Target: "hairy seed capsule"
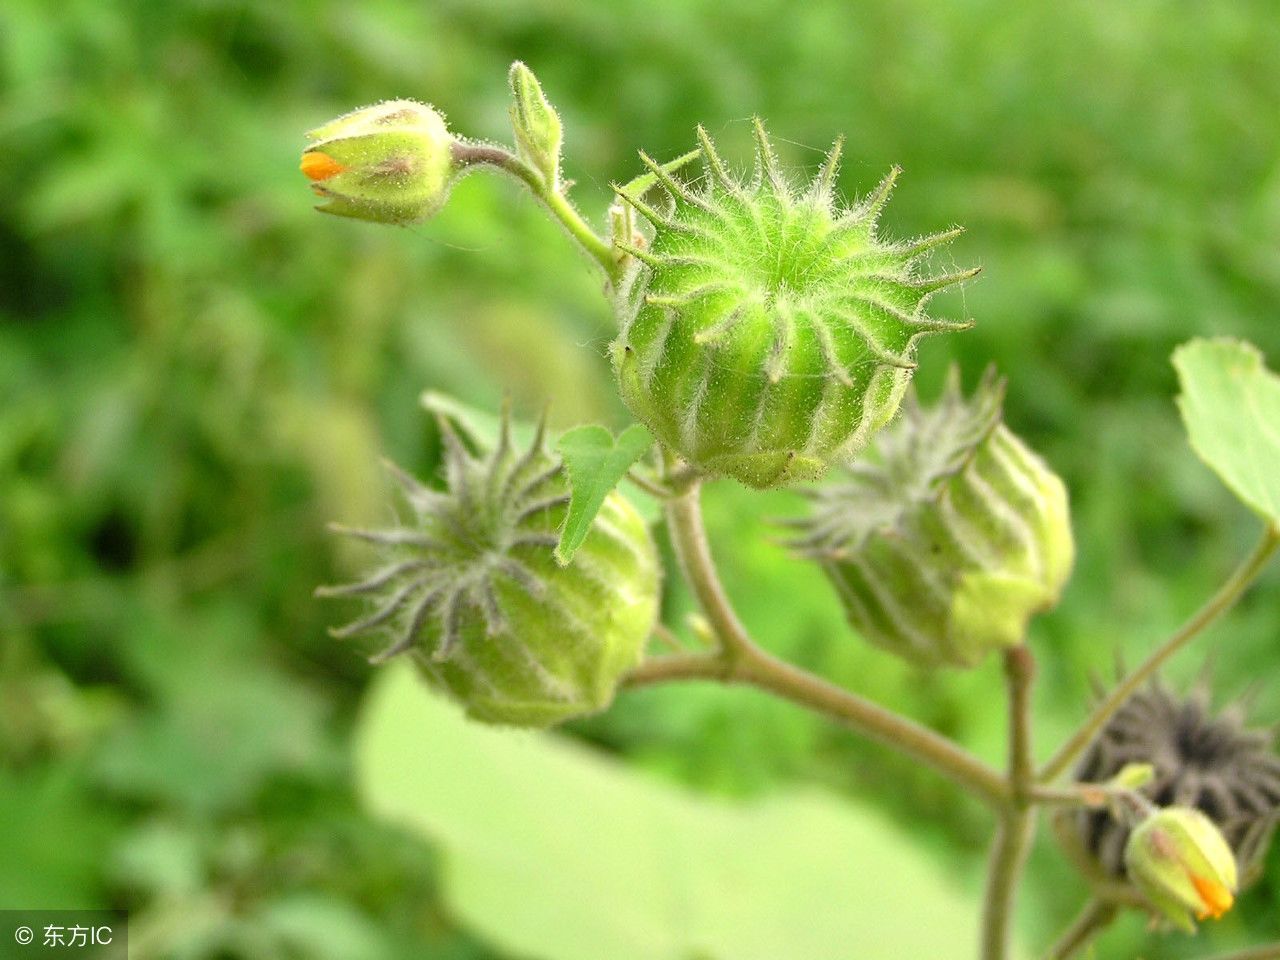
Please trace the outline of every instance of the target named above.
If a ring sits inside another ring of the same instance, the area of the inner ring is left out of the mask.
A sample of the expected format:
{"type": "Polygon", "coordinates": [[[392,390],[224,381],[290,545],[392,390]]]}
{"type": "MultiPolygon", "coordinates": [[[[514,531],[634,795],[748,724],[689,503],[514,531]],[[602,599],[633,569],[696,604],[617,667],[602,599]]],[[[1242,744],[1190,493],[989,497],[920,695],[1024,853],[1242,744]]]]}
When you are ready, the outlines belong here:
{"type": "MultiPolygon", "coordinates": [[[[1129,764],[1146,763],[1154,767],[1155,775],[1140,791],[1156,805],[1193,807],[1205,814],[1222,832],[1236,856],[1245,886],[1258,874],[1280,814],[1280,756],[1275,752],[1273,732],[1245,727],[1243,709],[1234,705],[1215,716],[1210,710],[1208,689],[1201,688],[1188,697],[1177,696],[1156,683],[1130,697],[1098,734],[1073,775],[1079,783],[1104,783],[1129,764]]],[[[1120,878],[1125,872],[1123,856],[1130,834],[1130,826],[1102,808],[1061,814],[1058,834],[1105,875],[1120,878]]]]}
{"type": "Polygon", "coordinates": [[[969,402],[962,395],[956,368],[938,404],[922,410],[912,392],[903,404],[903,417],[879,434],[869,457],[848,465],[841,480],[813,493],[815,508],[810,517],[793,523],[802,533],[792,546],[820,563],[839,593],[850,622],[866,640],[923,666],[973,666],[988,652],[1022,643],[1028,617],[1055,604],[1069,575],[1074,554],[1065,487],[1056,475],[1001,423],[1003,387],[990,370],[969,402]]]}
{"type": "Polygon", "coordinates": [[[757,160],[754,178],[742,183],[728,172],[704,130],[698,130],[706,173],[701,188],[687,187],[643,153],[641,158],[670,199],[664,211],[651,206],[633,191],[619,189],[619,197],[653,224],[653,239],[646,248],[618,241],[635,262],[618,298],[621,332],[611,351],[624,401],[664,444],[707,474],[731,476],[758,489],[819,477],[831,462],[855,455],[894,414],[914,368],[916,343],[926,334],[970,326],[928,317],[924,305],[935,292],[977,274],[977,269],[931,276],[921,272],[921,255],[958,235],[958,229],[899,244],[880,241],[875,224],[897,178],[897,168],[860,205],[837,209],[832,187],[842,145],[837,141],[813,183],[798,193],[783,176],[762,125],[756,120],[757,160]]]}
{"type": "Polygon", "coordinates": [[[369,596],[375,600],[372,613],[334,632],[340,638],[373,631],[389,632],[392,644],[372,659],[379,663],[399,654],[409,654],[429,682],[461,703],[472,718],[493,723],[540,728],[607,707],[621,676],[638,661],[657,616],[660,570],[656,550],[645,523],[620,493],[608,497],[570,565],[561,567],[552,556],[570,496],[562,463],[545,451],[541,426],[532,446],[522,454],[514,450],[506,422],[497,448],[484,457],[473,454],[445,421],[447,491],[431,490],[397,469],[396,473],[414,513],[412,525],[379,531],[343,530],[382,547],[386,563],[361,583],[318,590],[324,596],[369,596]]]}

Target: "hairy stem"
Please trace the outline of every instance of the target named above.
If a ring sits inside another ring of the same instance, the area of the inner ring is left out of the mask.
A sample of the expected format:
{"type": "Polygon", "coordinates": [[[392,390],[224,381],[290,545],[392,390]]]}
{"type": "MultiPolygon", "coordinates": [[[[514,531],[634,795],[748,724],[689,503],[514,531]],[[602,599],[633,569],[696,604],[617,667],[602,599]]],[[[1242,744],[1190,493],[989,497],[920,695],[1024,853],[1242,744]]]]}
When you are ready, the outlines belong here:
{"type": "Polygon", "coordinates": [[[1162,644],[1137,668],[1124,678],[1094,710],[1084,723],[1058,751],[1039,774],[1041,782],[1050,782],[1062,774],[1087,746],[1097,733],[1134,692],[1138,690],[1160,667],[1217,618],[1232,608],[1256,578],[1280,545],[1280,528],[1269,525],[1252,551],[1213,596],[1181,627],[1162,644]]]}
{"type": "Polygon", "coordinates": [[[1008,692],[1009,781],[1012,802],[1001,812],[1001,818],[990,856],[982,924],[982,960],[1004,960],[1008,954],[1011,921],[1019,882],[1035,831],[1035,813],[1031,795],[1034,782],[1034,759],[1032,754],[1030,693],[1035,671],[1034,658],[1026,647],[1020,645],[1005,651],[1004,660],[1006,684],[1008,692]]]}
{"type": "Polygon", "coordinates": [[[1118,914],[1119,909],[1116,903],[1096,898],[1089,901],[1046,954],[1044,960],[1068,960],[1089,944],[1091,940],[1110,924],[1118,914]]]}
{"type": "Polygon", "coordinates": [[[839,721],[870,738],[918,760],[998,810],[1008,807],[1012,799],[1006,778],[946,738],[909,719],[769,655],[754,643],[734,610],[720,582],[708,544],[701,515],[699,483],[691,482],[684,494],[667,503],[667,522],[681,567],[721,646],[717,652],[663,657],[646,662],[629,674],[630,686],[682,680],[712,680],[750,685],[839,721]]]}
{"type": "Polygon", "coordinates": [[[521,180],[563,226],[584,251],[602,267],[611,284],[616,285],[621,275],[621,268],[609,244],[591,228],[561,190],[547,184],[544,178],[536,169],[501,147],[455,141],[452,147],[454,161],[460,166],[488,165],[503,170],[521,180]]]}

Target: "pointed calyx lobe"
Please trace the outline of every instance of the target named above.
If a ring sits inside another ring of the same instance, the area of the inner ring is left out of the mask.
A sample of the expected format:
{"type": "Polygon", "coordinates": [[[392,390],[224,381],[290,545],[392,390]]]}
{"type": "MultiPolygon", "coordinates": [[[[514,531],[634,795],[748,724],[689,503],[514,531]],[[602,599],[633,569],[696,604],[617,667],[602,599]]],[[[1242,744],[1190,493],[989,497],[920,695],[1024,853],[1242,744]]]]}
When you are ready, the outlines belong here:
{"type": "Polygon", "coordinates": [[[834,482],[813,492],[812,514],[791,524],[799,531],[791,546],[820,563],[839,594],[851,624],[870,642],[923,666],[973,666],[989,652],[1022,643],[1030,615],[1055,605],[1069,574],[1074,554],[1065,488],[1060,479],[1001,422],[1003,387],[990,370],[970,400],[963,397],[955,368],[937,404],[923,409],[909,392],[900,418],[878,434],[867,457],[848,465],[834,482]]]}
{"type": "Polygon", "coordinates": [[[634,264],[618,299],[622,332],[613,347],[614,365],[626,403],[663,443],[708,474],[732,476],[753,487],[769,487],[819,476],[831,461],[853,455],[893,416],[913,370],[916,345],[923,335],[970,325],[929,317],[924,308],[933,293],[976,274],[976,269],[930,276],[920,266],[924,253],[958,235],[955,229],[907,243],[885,243],[877,237],[876,222],[897,178],[896,168],[860,205],[839,208],[832,192],[841,146],[837,141],[815,179],[803,189],[794,188],[780,169],[770,141],[756,121],[757,157],[753,178],[741,182],[728,169],[703,129],[698,130],[705,173],[698,187],[688,185],[643,154],[641,158],[666,196],[652,201],[628,189],[618,195],[653,225],[653,238],[647,246],[618,243],[634,264]]]}
{"type": "Polygon", "coordinates": [[[657,614],[660,563],[646,525],[624,497],[615,492],[607,497],[570,565],[560,566],[552,556],[571,496],[561,461],[547,452],[542,428],[527,451],[515,450],[506,420],[495,450],[479,454],[442,418],[447,490],[432,489],[393,467],[413,514],[406,525],[382,530],[341,530],[380,548],[382,564],[360,583],[319,589],[320,595],[368,597],[373,603],[369,614],[333,632],[340,638],[377,631],[390,638],[375,662],[404,654],[414,661],[428,681],[460,702],[474,718],[488,722],[540,727],[607,707],[621,675],[638,661],[657,614]]]}

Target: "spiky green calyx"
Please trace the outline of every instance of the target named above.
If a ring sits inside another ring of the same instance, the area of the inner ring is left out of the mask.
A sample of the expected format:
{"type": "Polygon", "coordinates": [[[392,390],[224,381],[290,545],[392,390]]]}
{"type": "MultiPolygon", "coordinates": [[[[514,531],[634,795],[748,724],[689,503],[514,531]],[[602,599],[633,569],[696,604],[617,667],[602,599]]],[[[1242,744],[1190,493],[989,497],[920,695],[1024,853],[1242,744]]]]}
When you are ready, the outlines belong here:
{"type": "MultiPolygon", "coordinates": [[[[1214,715],[1207,686],[1201,686],[1188,696],[1177,695],[1156,682],[1132,695],[1101,730],[1084,755],[1073,777],[1083,783],[1103,783],[1131,764],[1148,763],[1156,775],[1140,790],[1153,803],[1197,808],[1217,825],[1235,854],[1245,886],[1259,874],[1280,815],[1280,756],[1275,752],[1275,731],[1246,727],[1244,704],[1233,704],[1214,715]]],[[[1125,872],[1123,857],[1132,828],[1107,809],[1064,812],[1061,838],[1109,877],[1122,877],[1125,872]]]]}
{"type": "Polygon", "coordinates": [[[940,400],[927,410],[909,393],[899,420],[879,433],[869,456],[849,465],[839,481],[813,492],[815,507],[810,517],[792,524],[802,531],[792,546],[820,562],[839,594],[850,622],[868,641],[924,666],[973,666],[989,652],[1021,643],[1031,614],[1054,606],[1069,575],[1074,555],[1066,491],[1060,479],[1001,422],[1003,387],[990,369],[970,400],[964,399],[955,367],[940,400]]]}
{"type": "Polygon", "coordinates": [[[563,465],[546,451],[542,427],[527,452],[516,453],[506,421],[497,448],[486,455],[476,455],[443,420],[447,491],[429,489],[398,469],[394,470],[414,515],[409,525],[385,530],[342,530],[383,548],[387,563],[361,582],[317,591],[324,596],[367,596],[374,600],[372,613],[333,632],[338,638],[376,631],[390,635],[390,644],[372,659],[377,663],[403,653],[411,657],[427,680],[462,704],[472,718],[492,723],[540,728],[606,708],[623,673],[636,664],[656,620],[660,579],[657,553],[645,523],[622,495],[613,492],[606,500],[571,564],[561,567],[552,556],[570,497],[563,465]]]}
{"type": "Polygon", "coordinates": [[[783,175],[763,126],[756,120],[757,154],[754,175],[747,183],[730,174],[703,128],[698,130],[705,173],[700,187],[687,186],[643,153],[641,158],[668,199],[662,210],[649,204],[634,190],[618,189],[620,197],[653,225],[653,240],[644,248],[623,237],[617,244],[634,262],[618,298],[621,332],[611,351],[624,401],[663,443],[706,474],[733,476],[749,486],[765,488],[820,476],[831,462],[854,455],[893,417],[914,368],[916,343],[927,334],[970,326],[929,317],[924,306],[934,293],[976,274],[977,269],[931,276],[922,270],[923,254],[960,233],[954,229],[907,243],[886,243],[877,236],[877,221],[897,178],[896,167],[860,205],[839,208],[833,190],[842,143],[837,140],[816,178],[800,192],[783,175]]]}

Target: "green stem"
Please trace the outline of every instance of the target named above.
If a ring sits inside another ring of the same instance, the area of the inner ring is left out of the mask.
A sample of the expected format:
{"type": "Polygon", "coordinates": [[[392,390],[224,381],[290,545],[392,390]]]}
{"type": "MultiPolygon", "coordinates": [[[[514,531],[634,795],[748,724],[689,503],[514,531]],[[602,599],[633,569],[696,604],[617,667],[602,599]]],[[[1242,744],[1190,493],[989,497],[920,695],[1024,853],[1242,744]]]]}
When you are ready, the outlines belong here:
{"type": "Polygon", "coordinates": [[[1277,942],[1220,955],[1210,958],[1210,960],[1280,960],[1280,942],[1277,942]]]}
{"type": "Polygon", "coordinates": [[[621,277],[621,266],[610,245],[591,228],[561,190],[549,187],[541,173],[505,149],[496,146],[455,141],[452,148],[454,161],[460,166],[490,165],[505,171],[522,181],[564,227],[583,250],[601,266],[610,282],[616,286],[621,277]]]}
{"type": "Polygon", "coordinates": [[[1052,806],[1079,807],[1094,809],[1104,807],[1111,792],[1105,785],[1089,784],[1080,784],[1060,788],[1040,786],[1033,786],[1028,794],[1033,803],[1052,806]]]}
{"type": "Polygon", "coordinates": [[[1003,810],[989,862],[982,926],[982,960],[1004,960],[1008,954],[1011,921],[1019,882],[1035,831],[1035,811],[1031,801],[1031,793],[1034,782],[1034,764],[1031,740],[1031,711],[1030,696],[1035,670],[1034,658],[1025,646],[1020,645],[1005,651],[1004,660],[1008,700],[1009,756],[1008,761],[1011,801],[1003,810]]]}
{"type": "Polygon", "coordinates": [[[1068,960],[1082,949],[1115,919],[1119,912],[1117,904],[1096,897],[1088,902],[1077,917],[1059,938],[1046,954],[1044,960],[1068,960]]]}
{"type": "Polygon", "coordinates": [[[946,738],[913,721],[771,656],[755,644],[734,610],[719,579],[706,537],[700,506],[700,484],[691,481],[685,493],[667,503],[667,519],[671,537],[681,568],[721,645],[717,652],[663,657],[646,662],[630,674],[627,682],[633,686],[681,680],[713,680],[750,685],[839,721],[875,741],[913,757],[997,809],[1004,809],[1010,804],[1010,788],[1005,778],[946,738]]]}
{"type": "Polygon", "coordinates": [[[1040,782],[1050,782],[1062,774],[1131,695],[1167,661],[1217,618],[1232,608],[1256,578],[1280,545],[1280,528],[1269,525],[1253,550],[1212,597],[1181,627],[1150,655],[1141,665],[1120,682],[1104,701],[1097,706],[1085,722],[1059,750],[1046,765],[1039,775],[1040,782]]]}

